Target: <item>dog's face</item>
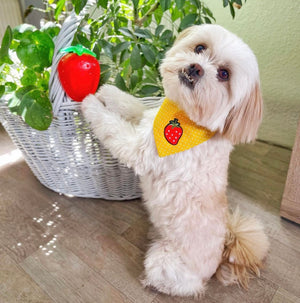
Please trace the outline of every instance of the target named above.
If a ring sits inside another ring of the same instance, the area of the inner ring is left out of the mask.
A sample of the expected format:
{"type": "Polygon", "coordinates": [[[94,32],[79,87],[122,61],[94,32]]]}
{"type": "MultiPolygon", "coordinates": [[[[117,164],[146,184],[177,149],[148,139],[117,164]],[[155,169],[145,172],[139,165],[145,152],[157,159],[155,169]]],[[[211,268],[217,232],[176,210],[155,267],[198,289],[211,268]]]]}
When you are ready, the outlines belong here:
{"type": "Polygon", "coordinates": [[[218,25],[202,25],[188,28],[179,35],[172,48],[168,51],[160,69],[166,96],[178,104],[189,116],[191,120],[214,131],[218,131],[235,143],[252,141],[255,137],[262,117],[262,100],[260,92],[258,65],[255,56],[249,47],[238,37],[218,25]]]}

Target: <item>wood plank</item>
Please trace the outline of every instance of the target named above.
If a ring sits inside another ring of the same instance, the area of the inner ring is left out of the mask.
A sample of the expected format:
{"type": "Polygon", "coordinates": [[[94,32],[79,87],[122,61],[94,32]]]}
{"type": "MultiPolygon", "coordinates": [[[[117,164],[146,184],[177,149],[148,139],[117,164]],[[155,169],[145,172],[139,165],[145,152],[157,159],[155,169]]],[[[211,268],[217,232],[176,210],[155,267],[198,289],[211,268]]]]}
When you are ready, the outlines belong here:
{"type": "Polygon", "coordinates": [[[141,217],[145,214],[145,212],[142,207],[136,207],[141,204],[141,200],[123,201],[119,202],[113,201],[109,201],[98,199],[89,199],[73,198],[72,203],[85,211],[86,213],[110,227],[114,231],[119,234],[121,234],[130,227],[130,225],[141,217]]]}
{"type": "Polygon", "coordinates": [[[300,119],[299,121],[296,138],[292,154],[287,178],[283,197],[281,206],[281,210],[280,214],[284,217],[293,221],[300,224],[300,119]]]}
{"type": "Polygon", "coordinates": [[[279,288],[275,294],[271,302],[272,303],[300,303],[300,299],[290,294],[289,292],[282,288],[279,288]]]}
{"type": "Polygon", "coordinates": [[[249,285],[249,289],[247,291],[236,285],[225,287],[218,281],[214,278],[210,280],[208,284],[207,295],[217,302],[228,303],[270,303],[278,287],[277,285],[270,281],[262,277],[263,278],[255,278],[250,281],[249,285]]]}
{"type": "Polygon", "coordinates": [[[274,146],[261,142],[256,142],[255,144],[237,145],[231,155],[231,164],[229,170],[229,182],[232,187],[254,198],[259,200],[263,203],[272,205],[275,208],[279,209],[284,188],[291,152],[289,149],[274,146]]]}
{"type": "Polygon", "coordinates": [[[230,204],[234,208],[238,205],[241,210],[241,213],[248,215],[254,214],[263,224],[270,241],[270,251],[267,257],[265,268],[263,269],[261,274],[263,278],[278,286],[281,286],[295,296],[300,297],[300,290],[299,286],[300,276],[300,229],[296,224],[292,224],[281,219],[278,214],[278,210],[272,212],[264,209],[259,205],[250,202],[253,200],[235,190],[230,190],[228,195],[230,204]]]}
{"type": "Polygon", "coordinates": [[[46,292],[57,302],[61,303],[66,302],[81,302],[88,303],[101,302],[105,303],[110,302],[130,302],[127,297],[117,290],[97,273],[89,267],[70,251],[58,244],[55,251],[51,255],[47,255],[41,250],[24,260],[21,265],[24,269],[40,286],[46,292]]]}
{"type": "Polygon", "coordinates": [[[24,272],[22,268],[17,265],[7,254],[0,250],[0,266],[1,270],[0,279],[0,302],[11,303],[21,302],[42,303],[52,303],[54,302],[33,280],[24,272]]]}
{"type": "Polygon", "coordinates": [[[269,254],[267,258],[265,268],[262,272],[262,276],[271,281],[279,286],[279,285],[295,296],[300,297],[300,290],[299,286],[300,276],[300,266],[299,262],[300,258],[300,253],[286,246],[275,240],[270,237],[270,244],[271,242],[270,251],[273,252],[269,254]]]}
{"type": "Polygon", "coordinates": [[[200,303],[198,302],[205,303],[216,303],[218,302],[214,300],[207,295],[207,294],[203,296],[200,298],[196,298],[196,299],[189,297],[173,297],[163,294],[158,294],[157,296],[152,303],[200,303]]]}
{"type": "MultiPolygon", "coordinates": [[[[74,222],[73,227],[68,226],[64,228],[64,232],[60,234],[59,240],[71,251],[90,267],[102,276],[112,285],[127,296],[131,300],[135,302],[151,302],[157,294],[143,288],[139,281],[139,278],[143,270],[143,259],[144,253],[125,239],[105,226],[104,224],[96,231],[89,236],[85,235],[80,229],[80,222],[74,222]]],[[[76,211],[82,212],[81,208],[76,211]]]]}
{"type": "Polygon", "coordinates": [[[123,237],[142,251],[145,252],[149,243],[148,234],[149,226],[150,224],[148,220],[148,215],[145,215],[132,224],[123,234],[122,232],[122,237],[123,237]]]}

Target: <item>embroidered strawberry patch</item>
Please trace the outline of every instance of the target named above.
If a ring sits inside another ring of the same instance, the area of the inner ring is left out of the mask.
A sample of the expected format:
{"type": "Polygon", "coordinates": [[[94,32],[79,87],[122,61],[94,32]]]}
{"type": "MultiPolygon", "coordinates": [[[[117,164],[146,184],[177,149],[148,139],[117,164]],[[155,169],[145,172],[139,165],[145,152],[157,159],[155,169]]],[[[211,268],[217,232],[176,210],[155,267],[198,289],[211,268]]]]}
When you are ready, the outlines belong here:
{"type": "Polygon", "coordinates": [[[177,145],[183,133],[183,130],[179,123],[177,118],[173,118],[175,119],[168,122],[170,123],[164,128],[164,135],[166,139],[169,143],[173,145],[177,145]]]}

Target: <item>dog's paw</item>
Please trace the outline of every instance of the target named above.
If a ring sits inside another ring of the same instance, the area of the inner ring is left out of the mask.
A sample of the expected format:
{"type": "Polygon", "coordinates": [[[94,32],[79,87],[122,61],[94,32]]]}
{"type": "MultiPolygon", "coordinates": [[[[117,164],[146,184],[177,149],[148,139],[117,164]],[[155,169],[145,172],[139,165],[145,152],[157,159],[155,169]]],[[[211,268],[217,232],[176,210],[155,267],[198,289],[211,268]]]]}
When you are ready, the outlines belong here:
{"type": "Polygon", "coordinates": [[[95,96],[91,94],[84,98],[81,105],[81,110],[86,120],[90,123],[92,123],[100,119],[101,113],[103,113],[104,106],[103,105],[95,96]]]}
{"type": "Polygon", "coordinates": [[[101,87],[100,88],[95,95],[98,100],[109,109],[113,111],[113,110],[117,105],[118,97],[120,94],[120,90],[116,87],[115,86],[106,84],[101,87]]]}

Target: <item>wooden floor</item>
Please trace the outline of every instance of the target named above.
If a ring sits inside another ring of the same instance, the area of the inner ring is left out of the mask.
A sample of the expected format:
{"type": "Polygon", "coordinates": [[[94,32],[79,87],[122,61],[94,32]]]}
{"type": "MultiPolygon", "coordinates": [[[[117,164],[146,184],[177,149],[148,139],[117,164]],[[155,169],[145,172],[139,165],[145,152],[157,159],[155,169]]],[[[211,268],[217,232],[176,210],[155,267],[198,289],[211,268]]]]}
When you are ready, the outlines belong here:
{"type": "MultiPolygon", "coordinates": [[[[51,302],[92,303],[144,302],[163,303],[194,302],[193,299],[172,298],[148,289],[143,289],[139,282],[139,277],[143,269],[143,258],[147,245],[146,237],[148,226],[147,217],[140,200],[128,202],[111,202],[93,199],[69,198],[53,192],[42,186],[35,178],[3,131],[0,130],[0,303],[26,302],[37,303],[51,302]]],[[[271,242],[271,250],[260,278],[251,280],[249,291],[245,291],[236,286],[224,287],[214,279],[210,281],[206,295],[200,302],[242,303],[247,302],[256,303],[281,303],[300,302],[300,227],[280,218],[278,206],[255,200],[230,187],[228,191],[230,204],[234,206],[238,204],[244,212],[253,213],[263,221],[271,242]]]]}

